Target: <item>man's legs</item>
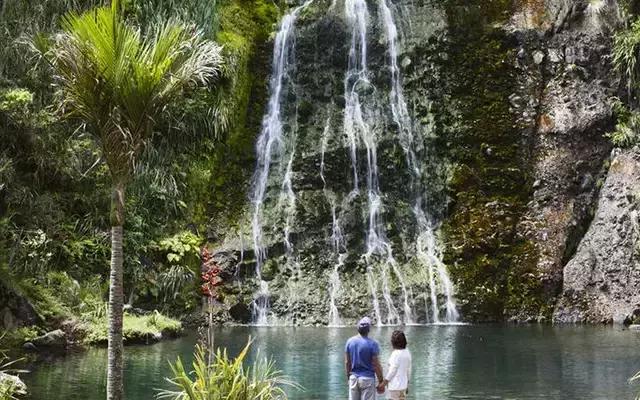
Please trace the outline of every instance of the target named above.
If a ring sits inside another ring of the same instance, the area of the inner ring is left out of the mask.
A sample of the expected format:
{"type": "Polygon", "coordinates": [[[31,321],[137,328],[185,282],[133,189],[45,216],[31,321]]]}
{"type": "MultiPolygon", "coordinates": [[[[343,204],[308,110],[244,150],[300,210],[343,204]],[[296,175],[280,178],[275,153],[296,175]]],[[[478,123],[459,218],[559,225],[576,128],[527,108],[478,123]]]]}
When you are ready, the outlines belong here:
{"type": "Polygon", "coordinates": [[[358,378],[358,384],[360,391],[361,395],[360,400],[376,400],[376,392],[375,379],[369,378],[358,378]]]}
{"type": "Polygon", "coordinates": [[[353,375],[352,374],[349,378],[349,400],[361,400],[361,396],[360,389],[358,385],[358,378],[353,375]]]}

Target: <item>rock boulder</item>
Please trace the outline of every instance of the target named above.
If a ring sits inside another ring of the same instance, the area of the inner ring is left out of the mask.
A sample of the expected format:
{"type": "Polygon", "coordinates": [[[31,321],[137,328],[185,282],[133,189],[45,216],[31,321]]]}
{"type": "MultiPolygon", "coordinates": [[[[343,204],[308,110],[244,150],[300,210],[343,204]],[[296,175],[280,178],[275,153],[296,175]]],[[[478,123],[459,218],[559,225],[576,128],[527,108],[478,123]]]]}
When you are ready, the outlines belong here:
{"type": "Polygon", "coordinates": [[[554,314],[555,322],[629,323],[634,321],[640,312],[640,270],[639,245],[640,227],[638,217],[638,196],[640,196],[640,149],[614,151],[613,158],[606,181],[600,193],[596,215],[574,256],[564,269],[563,292],[554,314]]]}

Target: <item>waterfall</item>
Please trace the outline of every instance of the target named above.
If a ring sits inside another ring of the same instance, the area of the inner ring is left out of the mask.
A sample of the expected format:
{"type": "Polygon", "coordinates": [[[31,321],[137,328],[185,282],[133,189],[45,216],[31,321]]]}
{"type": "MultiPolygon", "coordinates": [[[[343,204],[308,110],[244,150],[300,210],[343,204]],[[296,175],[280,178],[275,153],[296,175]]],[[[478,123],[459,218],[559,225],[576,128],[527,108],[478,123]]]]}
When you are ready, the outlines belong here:
{"type": "Polygon", "coordinates": [[[443,262],[434,231],[433,223],[423,210],[421,194],[423,190],[421,183],[422,179],[422,172],[417,160],[415,152],[416,144],[411,118],[409,114],[404,95],[401,73],[398,64],[398,48],[397,44],[398,32],[392,12],[386,0],[380,0],[380,11],[387,39],[389,55],[389,66],[391,77],[390,101],[393,120],[399,131],[399,141],[405,153],[407,165],[411,178],[411,189],[415,197],[413,210],[417,225],[416,252],[417,259],[426,268],[429,282],[429,297],[431,301],[431,315],[427,315],[427,319],[434,323],[441,323],[437,289],[438,283],[445,297],[445,322],[456,322],[459,317],[453,297],[454,293],[453,285],[443,262]]]}
{"type": "MultiPolygon", "coordinates": [[[[263,118],[261,132],[256,144],[257,164],[253,179],[252,193],[251,198],[253,207],[252,224],[252,232],[256,264],[256,278],[260,281],[258,290],[254,297],[252,308],[253,322],[258,325],[267,325],[270,305],[270,295],[268,282],[262,279],[262,267],[267,255],[267,250],[263,242],[263,208],[270,170],[272,163],[279,162],[284,150],[281,112],[282,94],[291,60],[294,43],[293,33],[295,21],[300,10],[310,3],[309,1],[283,17],[279,30],[275,38],[272,62],[272,73],[269,84],[269,98],[267,112],[263,118]]],[[[287,192],[287,200],[295,206],[295,196],[291,187],[291,165],[293,158],[293,152],[291,152],[283,185],[287,192]]],[[[288,224],[285,230],[285,240],[290,247],[288,224]]]]}
{"type": "Polygon", "coordinates": [[[342,324],[336,302],[341,290],[341,284],[339,270],[344,264],[346,257],[346,246],[342,232],[340,217],[337,212],[337,202],[335,194],[327,189],[324,173],[325,163],[325,155],[330,133],[331,123],[330,117],[328,117],[324,127],[321,139],[321,157],[319,174],[323,184],[323,189],[324,195],[331,207],[332,219],[332,230],[330,238],[333,255],[335,259],[332,271],[329,276],[329,305],[328,318],[329,326],[341,326],[342,324]]]}
{"type": "MultiPolygon", "coordinates": [[[[332,128],[330,111],[321,134],[319,175],[324,196],[331,212],[331,232],[326,243],[331,249],[326,275],[328,299],[326,307],[329,326],[337,326],[342,324],[338,304],[343,292],[341,274],[349,251],[343,230],[350,220],[357,199],[365,206],[365,243],[360,258],[366,268],[363,278],[371,296],[371,304],[377,324],[412,324],[416,320],[413,291],[418,287],[424,290],[426,319],[429,323],[454,322],[459,318],[454,299],[454,288],[443,261],[436,234],[437,227],[422,197],[425,188],[422,182],[426,177],[422,166],[423,147],[405,100],[401,71],[398,64],[399,36],[390,0],[379,0],[379,12],[375,15],[382,27],[386,41],[388,69],[390,75],[388,104],[391,126],[404,152],[409,179],[408,185],[415,224],[407,229],[414,236],[407,236],[407,242],[415,248],[415,255],[407,256],[409,263],[399,263],[394,256],[394,248],[388,237],[384,219],[385,197],[381,189],[378,166],[378,145],[386,127],[383,118],[386,105],[382,105],[368,65],[368,27],[372,20],[365,0],[343,0],[345,17],[349,31],[347,38],[349,49],[344,81],[344,101],[342,133],[350,161],[348,171],[352,181],[347,193],[338,193],[328,186],[331,177],[325,175],[326,155],[332,128]],[[419,266],[419,272],[412,270],[414,264],[419,266]]],[[[267,275],[262,271],[267,255],[267,243],[263,231],[279,233],[289,271],[288,280],[277,287],[285,292],[277,307],[279,314],[286,307],[287,323],[296,323],[297,315],[306,311],[298,306],[308,291],[302,278],[301,260],[294,246],[296,236],[292,235],[296,216],[297,198],[292,182],[296,153],[303,161],[307,155],[306,147],[296,148],[298,115],[289,123],[283,123],[284,114],[289,117],[291,93],[298,103],[291,76],[294,69],[295,34],[294,28],[299,12],[308,5],[309,1],[284,16],[275,38],[270,81],[268,106],[262,122],[262,129],[256,144],[257,160],[252,189],[252,235],[256,261],[256,277],[260,286],[254,294],[252,306],[253,324],[262,325],[278,322],[270,314],[271,295],[267,275]],[[277,205],[278,227],[272,226],[273,213],[264,213],[268,190],[279,191],[277,205]]],[[[301,196],[303,206],[305,197],[301,196]]]]}
{"type": "Polygon", "coordinates": [[[418,229],[418,236],[416,242],[416,255],[421,264],[426,267],[429,281],[429,296],[431,303],[431,314],[429,315],[427,306],[427,319],[433,323],[448,322],[457,322],[459,317],[454,298],[454,288],[446,267],[442,261],[442,256],[439,248],[437,242],[432,224],[426,217],[418,202],[414,211],[417,219],[418,229]],[[438,297],[436,279],[436,275],[445,299],[445,308],[446,312],[444,322],[440,317],[440,308],[438,302],[438,297]]]}
{"type": "Polygon", "coordinates": [[[368,212],[368,229],[366,235],[366,251],[364,258],[367,265],[367,279],[374,307],[375,317],[378,323],[396,324],[403,321],[395,305],[390,288],[391,271],[394,273],[399,282],[403,298],[404,323],[413,323],[413,315],[403,275],[394,258],[392,248],[386,237],[381,213],[384,207],[379,185],[377,158],[377,141],[376,132],[367,122],[366,93],[374,89],[368,77],[367,58],[367,24],[370,17],[365,0],[345,0],[345,11],[347,22],[351,29],[350,47],[348,58],[348,69],[345,76],[344,132],[349,144],[353,176],[353,191],[358,192],[359,186],[357,151],[360,142],[364,145],[366,152],[366,164],[367,168],[366,181],[368,212]],[[382,316],[379,305],[378,290],[380,286],[386,309],[386,319],[382,316]],[[362,94],[366,95],[361,99],[362,94]]]}
{"type": "Polygon", "coordinates": [[[405,100],[400,70],[398,66],[398,47],[397,43],[398,37],[398,31],[391,10],[388,6],[386,0],[380,0],[380,11],[387,39],[389,55],[389,67],[391,78],[390,102],[393,120],[398,128],[400,137],[400,143],[405,153],[408,167],[412,176],[420,175],[420,170],[416,158],[414,149],[415,141],[413,135],[413,128],[405,100]]]}
{"type": "Polygon", "coordinates": [[[290,236],[291,230],[291,226],[295,217],[296,196],[293,190],[291,178],[292,174],[292,167],[295,153],[292,149],[287,166],[282,185],[280,197],[281,209],[282,207],[285,217],[285,226],[283,230],[283,238],[287,257],[291,256],[293,251],[293,247],[290,236]]]}
{"type": "Polygon", "coordinates": [[[336,300],[340,293],[341,285],[339,273],[339,269],[343,266],[346,258],[346,250],[339,219],[336,215],[336,207],[335,200],[334,198],[331,204],[332,211],[332,234],[331,238],[333,251],[336,258],[329,280],[330,287],[329,292],[330,299],[329,302],[329,326],[341,326],[341,321],[336,303],[336,300]]]}

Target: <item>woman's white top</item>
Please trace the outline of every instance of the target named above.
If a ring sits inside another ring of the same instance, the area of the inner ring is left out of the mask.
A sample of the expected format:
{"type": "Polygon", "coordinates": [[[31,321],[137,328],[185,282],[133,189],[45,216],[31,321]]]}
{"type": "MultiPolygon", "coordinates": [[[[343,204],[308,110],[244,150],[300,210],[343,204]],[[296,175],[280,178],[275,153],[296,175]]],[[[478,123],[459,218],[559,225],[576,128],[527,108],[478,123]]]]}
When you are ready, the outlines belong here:
{"type": "Polygon", "coordinates": [[[389,361],[389,368],[385,379],[390,382],[387,387],[388,390],[405,390],[408,388],[408,384],[411,373],[411,367],[412,361],[411,354],[408,349],[404,349],[400,350],[396,349],[391,354],[389,361]]]}

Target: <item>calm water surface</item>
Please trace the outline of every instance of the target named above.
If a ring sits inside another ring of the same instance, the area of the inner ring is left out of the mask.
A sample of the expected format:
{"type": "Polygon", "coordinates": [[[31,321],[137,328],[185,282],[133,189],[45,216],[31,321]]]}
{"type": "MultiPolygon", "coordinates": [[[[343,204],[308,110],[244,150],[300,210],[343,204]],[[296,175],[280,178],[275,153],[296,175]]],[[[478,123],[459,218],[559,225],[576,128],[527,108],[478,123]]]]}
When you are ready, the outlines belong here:
{"type": "MultiPolygon", "coordinates": [[[[613,400],[632,399],[640,387],[631,387],[627,379],[640,369],[640,333],[617,328],[483,325],[409,327],[405,328],[414,360],[414,370],[410,399],[557,399],[568,400],[602,399],[613,400]]],[[[342,362],[344,341],[354,333],[352,328],[272,328],[235,327],[218,329],[216,337],[218,345],[227,346],[232,353],[237,353],[250,335],[255,338],[252,358],[258,353],[273,357],[279,367],[305,387],[305,392],[294,391],[290,393],[290,399],[345,399],[345,381],[342,362]]],[[[31,392],[30,399],[65,400],[103,400],[106,383],[106,349],[92,349],[86,352],[71,355],[49,364],[43,364],[24,378],[31,392]]],[[[157,388],[167,388],[164,377],[169,371],[168,362],[179,356],[190,361],[195,340],[193,336],[150,346],[126,347],[125,391],[127,400],[152,400],[157,388]]],[[[390,352],[389,338],[393,328],[373,329],[371,336],[381,341],[383,362],[390,352]]]]}

